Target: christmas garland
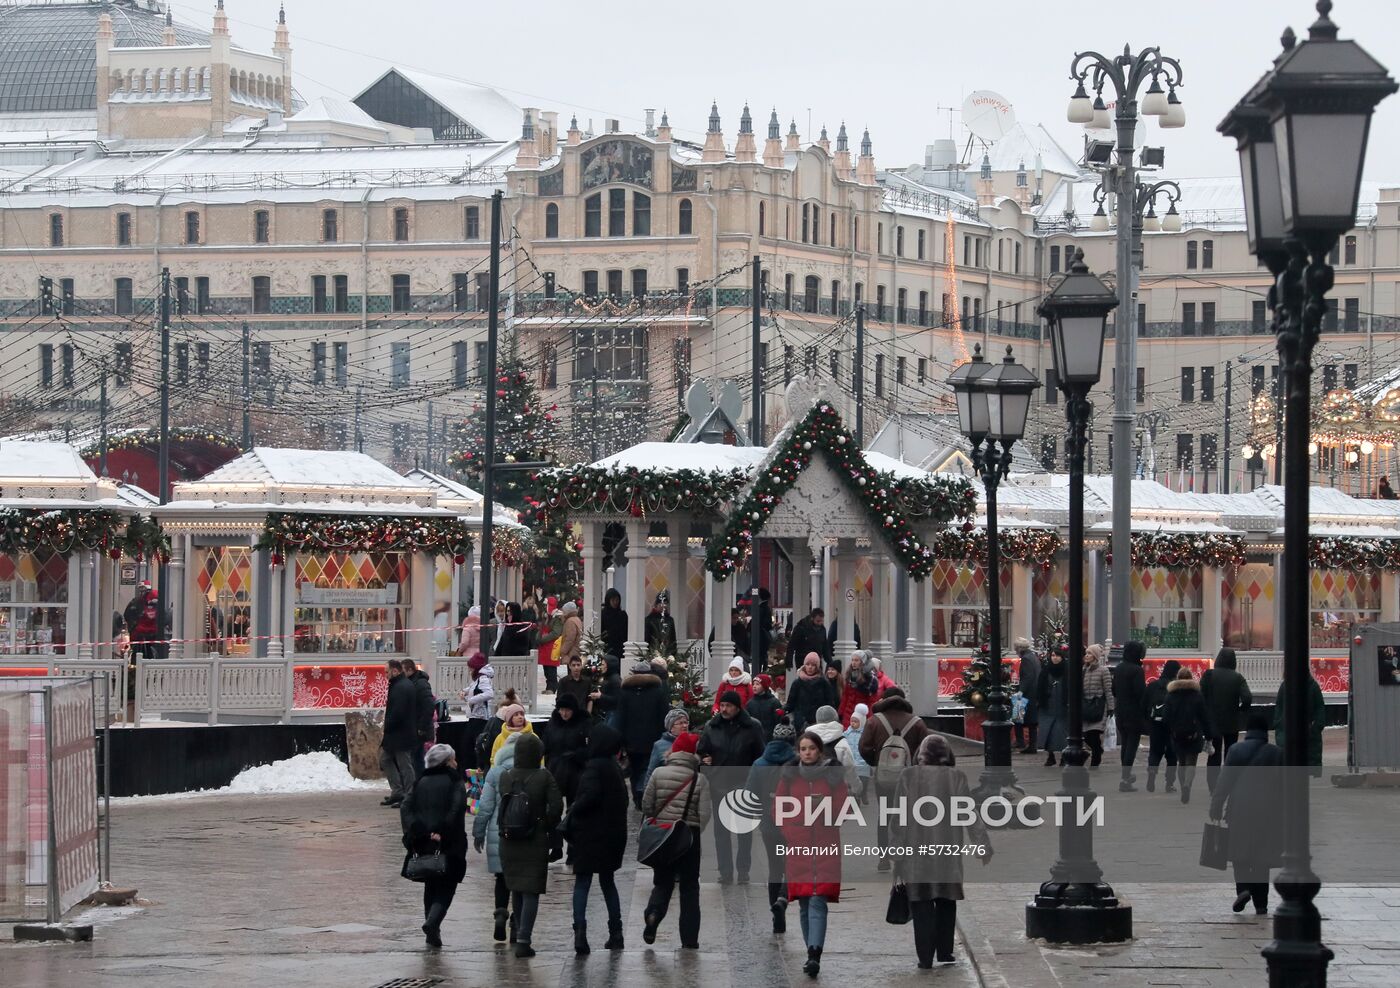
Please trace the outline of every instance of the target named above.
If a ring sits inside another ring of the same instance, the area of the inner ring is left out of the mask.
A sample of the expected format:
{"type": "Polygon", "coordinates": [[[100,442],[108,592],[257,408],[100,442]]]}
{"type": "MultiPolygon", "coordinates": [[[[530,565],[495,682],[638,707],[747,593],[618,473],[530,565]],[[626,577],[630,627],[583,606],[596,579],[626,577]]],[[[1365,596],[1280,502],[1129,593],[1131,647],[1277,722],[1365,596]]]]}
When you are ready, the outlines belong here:
{"type": "Polygon", "coordinates": [[[1309,561],[1312,566],[1327,569],[1400,571],[1400,539],[1367,538],[1350,536],[1311,537],[1309,544],[1309,561]]]}
{"type": "Polygon", "coordinates": [[[733,499],[749,480],[743,470],[711,471],[688,469],[666,471],[633,467],[598,467],[579,465],[572,467],[538,474],[543,490],[542,500],[550,508],[564,507],[572,511],[627,513],[634,517],[680,510],[712,509],[733,499]]]}
{"type": "MultiPolygon", "coordinates": [[[[1132,564],[1142,567],[1219,567],[1244,564],[1245,560],[1245,541],[1242,536],[1216,533],[1135,533],[1131,534],[1132,564]]],[[[1108,563],[1112,564],[1112,554],[1105,555],[1108,563]]]]}
{"type": "Polygon", "coordinates": [[[518,566],[530,557],[533,547],[533,540],[529,532],[521,529],[493,526],[492,539],[492,552],[493,562],[499,566],[518,566]]]}
{"type": "MultiPolygon", "coordinates": [[[[998,532],[998,545],[1002,563],[1031,564],[1050,564],[1063,546],[1063,540],[1056,530],[1039,528],[1016,528],[998,532]]],[[[965,523],[961,530],[947,530],[939,533],[929,542],[935,558],[946,560],[966,560],[987,565],[987,537],[985,529],[975,528],[969,523],[965,523]]]]}
{"type": "MultiPolygon", "coordinates": [[[[916,581],[927,576],[933,565],[933,552],[915,533],[899,500],[899,489],[883,475],[869,466],[853,437],[844,429],[835,407],[821,401],[770,452],[743,501],[732,512],[725,528],[708,542],[706,567],[719,580],[726,580],[746,560],[757,534],[811,461],[814,452],[822,453],[835,473],[871,516],[872,528],[883,536],[899,563],[916,581]]],[[[941,478],[934,483],[947,489],[947,495],[937,502],[929,500],[930,517],[944,522],[971,515],[977,500],[971,484],[960,478],[941,478]]]]}
{"type": "Polygon", "coordinates": [[[61,509],[57,510],[0,508],[0,552],[11,553],[50,551],[65,555],[78,550],[105,550],[113,560],[125,555],[138,559],[148,558],[168,559],[170,540],[152,518],[124,516],[110,510],[61,509]]]}
{"type": "Polygon", "coordinates": [[[459,564],[465,561],[464,553],[473,542],[473,529],[456,517],[414,517],[270,513],[255,548],[272,550],[276,558],[290,551],[413,551],[453,555],[459,564]]]}
{"type": "MultiPolygon", "coordinates": [[[[212,444],[236,452],[241,450],[240,444],[228,437],[210,430],[190,427],[174,427],[169,430],[170,443],[196,441],[212,444]]],[[[109,437],[107,444],[108,452],[116,450],[159,446],[159,429],[153,427],[145,430],[134,430],[109,437]]],[[[87,460],[101,455],[101,443],[90,443],[80,451],[79,456],[87,460]]]]}

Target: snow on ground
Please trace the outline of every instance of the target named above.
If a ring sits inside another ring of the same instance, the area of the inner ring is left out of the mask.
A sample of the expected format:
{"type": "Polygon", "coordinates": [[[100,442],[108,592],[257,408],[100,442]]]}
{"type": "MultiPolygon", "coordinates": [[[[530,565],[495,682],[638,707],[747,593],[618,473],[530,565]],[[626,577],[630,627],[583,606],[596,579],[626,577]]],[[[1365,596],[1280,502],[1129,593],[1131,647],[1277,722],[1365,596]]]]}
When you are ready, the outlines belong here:
{"type": "Polygon", "coordinates": [[[224,788],[158,795],[123,797],[113,799],[118,803],[182,799],[207,796],[299,794],[359,790],[385,790],[386,782],[358,780],[350,775],[348,768],[334,753],[321,751],[300,754],[288,759],[244,769],[224,788]]]}

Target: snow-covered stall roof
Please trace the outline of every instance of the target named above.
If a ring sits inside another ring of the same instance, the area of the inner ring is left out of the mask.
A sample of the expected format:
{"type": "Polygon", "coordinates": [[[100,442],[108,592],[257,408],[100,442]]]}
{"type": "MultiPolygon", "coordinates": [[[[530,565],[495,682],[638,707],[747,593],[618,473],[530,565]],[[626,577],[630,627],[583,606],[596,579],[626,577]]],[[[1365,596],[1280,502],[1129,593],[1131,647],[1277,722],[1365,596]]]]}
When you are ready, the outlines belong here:
{"type": "Polygon", "coordinates": [[[75,446],[61,442],[20,440],[2,440],[0,444],[0,505],[12,508],[106,508],[127,512],[150,505],[151,496],[138,488],[129,488],[112,479],[98,477],[84,461],[75,446]]]}
{"type": "Polygon", "coordinates": [[[768,451],[764,448],[732,446],[723,444],[643,442],[596,461],[592,466],[609,469],[635,469],[668,472],[683,470],[694,470],[712,472],[725,472],[735,469],[750,472],[761,462],[768,451]]]}
{"type": "MultiPolygon", "coordinates": [[[[467,522],[481,524],[484,497],[481,493],[451,478],[420,468],[416,468],[404,474],[408,479],[425,483],[436,490],[440,507],[457,512],[467,522]]],[[[519,513],[496,502],[493,506],[494,525],[525,529],[519,522],[519,513]]]]}

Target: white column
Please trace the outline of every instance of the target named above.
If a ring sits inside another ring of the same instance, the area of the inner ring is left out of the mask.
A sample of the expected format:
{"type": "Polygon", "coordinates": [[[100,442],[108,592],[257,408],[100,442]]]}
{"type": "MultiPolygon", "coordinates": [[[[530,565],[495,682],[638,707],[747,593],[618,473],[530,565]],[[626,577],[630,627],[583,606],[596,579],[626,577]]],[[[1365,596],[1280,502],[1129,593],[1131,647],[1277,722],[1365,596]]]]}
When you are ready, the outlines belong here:
{"type": "Polygon", "coordinates": [[[646,600],[646,569],[649,552],[646,542],[649,525],[645,521],[631,520],[626,523],[627,541],[627,564],[625,568],[626,591],[624,595],[624,606],[628,615],[628,636],[626,660],[631,661],[645,657],[646,651],[644,628],[645,618],[650,609],[650,602],[646,600]]]}
{"type": "MultiPolygon", "coordinates": [[[[844,664],[846,660],[856,647],[854,632],[856,620],[856,611],[854,583],[856,563],[856,550],[855,539],[839,539],[836,551],[836,561],[838,577],[838,599],[833,608],[836,612],[838,638],[836,642],[833,657],[844,664]]],[[[862,629],[864,638],[872,629],[862,629]]],[[[828,610],[828,621],[832,611],[828,610]]]]}
{"type": "Polygon", "coordinates": [[[1203,567],[1202,580],[1203,606],[1199,639],[1199,646],[1205,655],[1213,656],[1223,643],[1223,623],[1221,591],[1222,587],[1222,578],[1221,569],[1214,567],[1203,567]]]}
{"type": "Polygon", "coordinates": [[[740,576],[736,574],[724,581],[717,581],[707,574],[707,579],[710,590],[710,607],[715,638],[709,652],[709,661],[706,671],[706,683],[717,683],[725,673],[735,654],[734,644],[731,639],[730,610],[734,605],[736,590],[740,576]]]}
{"type": "Polygon", "coordinates": [[[824,540],[814,539],[808,542],[807,548],[810,559],[809,579],[808,583],[809,597],[808,604],[810,609],[824,608],[826,571],[824,564],[826,558],[824,540]]]}
{"type": "Polygon", "coordinates": [[[792,545],[793,582],[791,603],[794,624],[804,616],[804,610],[808,605],[811,595],[811,566],[808,548],[805,542],[797,541],[792,545]]]}
{"type": "Polygon", "coordinates": [[[588,521],[583,524],[583,547],[581,552],[583,587],[583,610],[582,619],[586,630],[600,630],[600,612],[602,597],[600,590],[604,575],[599,566],[602,556],[602,543],[603,524],[596,521],[588,521]]]}
{"type": "MultiPolygon", "coordinates": [[[[66,609],[64,642],[64,658],[77,658],[83,648],[80,644],[76,650],[65,643],[79,643],[91,641],[87,626],[88,599],[84,577],[83,557],[87,554],[82,549],[70,552],[67,559],[68,577],[68,601],[66,609]]],[[[58,658],[56,646],[53,657],[58,658]]]]}
{"type": "Polygon", "coordinates": [[[189,596],[186,591],[186,557],[188,536],[178,532],[173,538],[169,566],[168,592],[172,598],[163,604],[170,609],[172,620],[171,636],[174,640],[169,647],[168,654],[171,659],[183,658],[187,654],[198,654],[198,647],[187,648],[183,641],[191,636],[187,633],[189,626],[185,605],[189,596]]]}
{"type": "Polygon", "coordinates": [[[910,700],[917,714],[922,716],[936,714],[938,707],[938,657],[932,639],[932,616],[933,588],[930,578],[917,582],[911,581],[910,620],[911,635],[908,650],[911,654],[910,700]]]}
{"type": "Polygon", "coordinates": [[[893,639],[895,634],[893,587],[894,562],[891,556],[881,548],[875,548],[871,555],[873,592],[871,614],[874,629],[864,629],[868,647],[883,662],[890,661],[895,651],[893,639]]]}
{"type": "MultiPolygon", "coordinates": [[[[430,553],[412,553],[409,562],[409,605],[406,625],[412,629],[431,628],[433,621],[433,608],[435,559],[430,553]]],[[[416,660],[431,665],[428,673],[430,677],[436,674],[436,663],[431,643],[433,633],[429,630],[409,631],[405,638],[405,653],[416,660]]]]}
{"type": "Polygon", "coordinates": [[[1400,619],[1400,575],[1388,570],[1383,570],[1381,576],[1381,606],[1380,621],[1385,622],[1394,622],[1400,619]]]}
{"type": "Polygon", "coordinates": [[[1030,565],[1010,564],[1012,578],[1011,587],[1012,604],[1009,630],[1003,637],[1003,647],[1010,651],[1012,644],[1018,636],[1033,640],[1033,570],[1029,567],[1040,564],[1032,560],[1030,565]]]}
{"type": "Polygon", "coordinates": [[[269,566],[267,577],[269,584],[269,601],[267,612],[255,634],[268,636],[266,643],[266,653],[269,658],[281,658],[293,650],[285,647],[285,643],[281,637],[281,621],[285,580],[285,572],[294,568],[294,562],[290,553],[283,555],[281,564],[276,567],[269,566]]]}
{"type": "Polygon", "coordinates": [[[688,519],[673,516],[667,520],[668,538],[667,561],[668,573],[668,585],[671,614],[675,623],[678,654],[683,654],[689,637],[689,606],[690,596],[686,575],[686,565],[688,557],[688,540],[690,525],[688,519]]]}

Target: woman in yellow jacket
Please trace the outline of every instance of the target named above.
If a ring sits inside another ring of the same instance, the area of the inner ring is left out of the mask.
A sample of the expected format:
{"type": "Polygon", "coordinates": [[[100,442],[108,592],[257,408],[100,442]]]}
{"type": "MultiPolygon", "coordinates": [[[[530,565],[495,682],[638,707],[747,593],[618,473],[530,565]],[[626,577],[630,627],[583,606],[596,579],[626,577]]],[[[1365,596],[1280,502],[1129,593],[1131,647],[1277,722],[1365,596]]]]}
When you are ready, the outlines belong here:
{"type": "Polygon", "coordinates": [[[531,724],[526,718],[523,707],[518,704],[511,704],[502,708],[498,714],[502,721],[502,727],[492,744],[491,755],[491,764],[494,765],[498,753],[504,745],[507,738],[514,734],[534,734],[531,724]]]}

